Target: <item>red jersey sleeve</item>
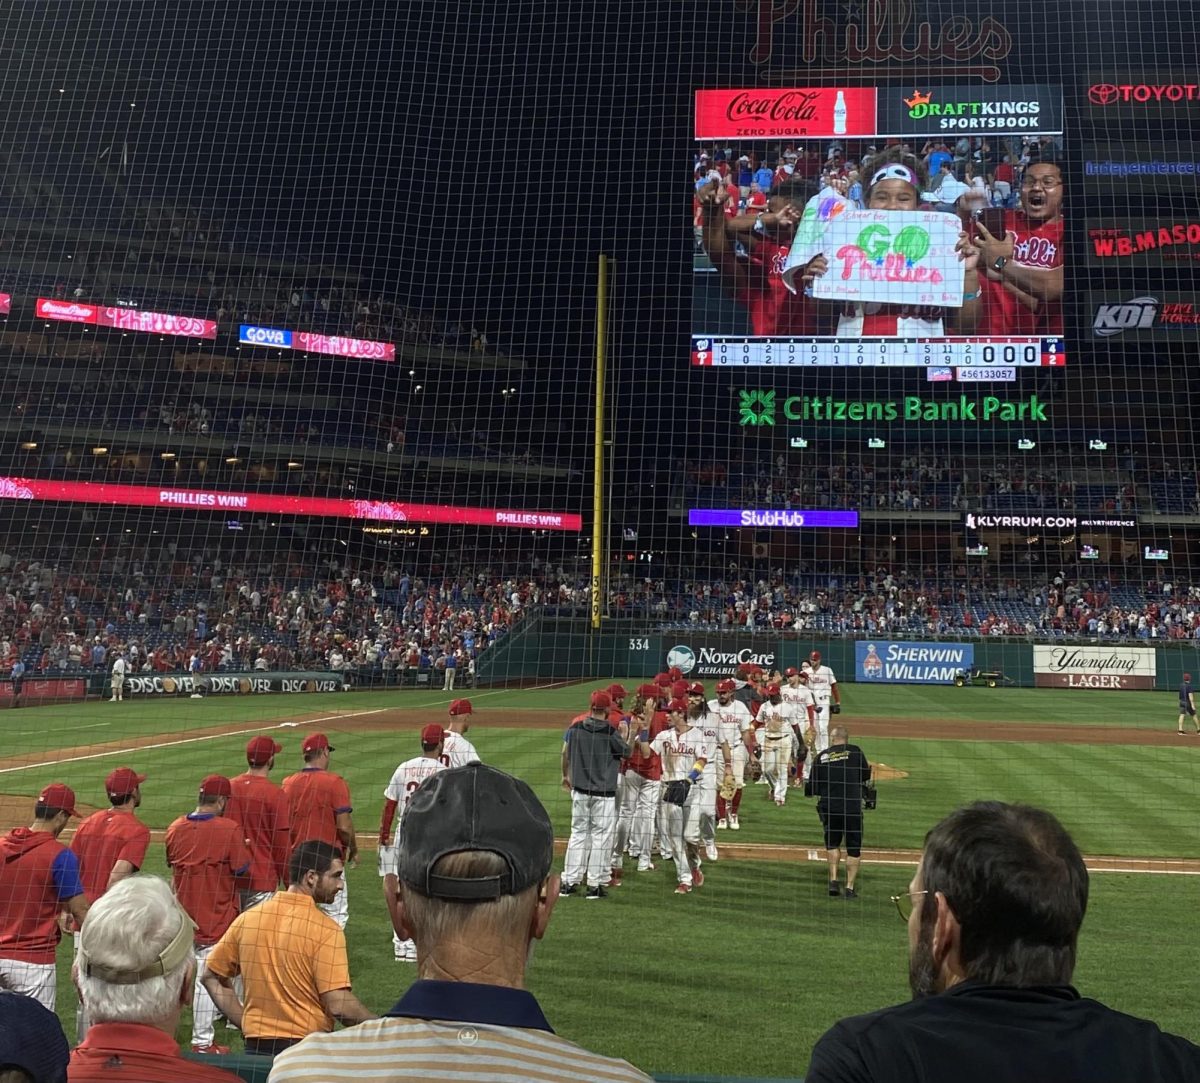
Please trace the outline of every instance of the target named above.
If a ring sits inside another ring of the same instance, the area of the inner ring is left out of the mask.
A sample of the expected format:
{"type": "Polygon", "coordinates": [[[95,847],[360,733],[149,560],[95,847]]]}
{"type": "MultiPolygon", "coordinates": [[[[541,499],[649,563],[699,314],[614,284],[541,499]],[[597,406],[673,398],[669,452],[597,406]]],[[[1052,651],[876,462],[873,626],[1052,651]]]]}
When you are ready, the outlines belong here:
{"type": "Polygon", "coordinates": [[[136,869],[140,870],[143,866],[145,857],[150,841],[150,830],[145,824],[135,820],[131,825],[120,849],[117,855],[117,860],[126,860],[136,869]]]}
{"type": "Polygon", "coordinates": [[[225,821],[228,823],[226,860],[232,873],[236,876],[247,873],[251,867],[253,858],[244,838],[243,833],[239,825],[231,821],[225,821]]]}
{"type": "Polygon", "coordinates": [[[348,785],[341,776],[331,776],[330,797],[333,810],[335,814],[348,813],[353,811],[350,793],[348,785]]]}

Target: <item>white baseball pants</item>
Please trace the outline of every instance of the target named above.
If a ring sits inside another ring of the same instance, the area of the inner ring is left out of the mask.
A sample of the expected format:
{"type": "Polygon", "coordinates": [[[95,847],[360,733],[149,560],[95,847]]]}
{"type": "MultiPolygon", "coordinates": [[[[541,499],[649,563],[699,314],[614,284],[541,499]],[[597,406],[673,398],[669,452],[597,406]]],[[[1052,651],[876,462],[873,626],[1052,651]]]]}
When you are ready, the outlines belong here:
{"type": "Polygon", "coordinates": [[[626,771],[613,850],[612,867],[620,870],[623,866],[623,856],[627,843],[631,854],[640,861],[649,861],[651,856],[655,819],[660,802],[661,782],[648,779],[634,771],[626,771]]]}
{"type": "Polygon", "coordinates": [[[696,857],[701,844],[701,819],[699,810],[703,800],[698,786],[694,785],[689,792],[686,802],[682,807],[666,802],[661,802],[663,823],[671,848],[676,867],[678,883],[692,886],[692,866],[691,859],[696,857]]]}
{"type": "Polygon", "coordinates": [[[0,958],[0,974],[5,980],[5,984],[11,992],[32,997],[52,1012],[56,1010],[56,965],[52,963],[40,964],[8,959],[0,958]]]}
{"type": "Polygon", "coordinates": [[[210,945],[205,947],[194,946],[193,952],[196,968],[192,1005],[193,1017],[191,1045],[196,1048],[209,1046],[215,1044],[215,1021],[218,1013],[216,1006],[201,981],[206,968],[206,962],[215,945],[210,945]]]}
{"type": "Polygon", "coordinates": [[[598,887],[611,882],[611,861],[614,835],[617,819],[616,801],[614,796],[595,796],[572,791],[572,825],[566,853],[562,880],[572,885],[586,882],[589,887],[598,887]]]}
{"type": "Polygon", "coordinates": [[[344,929],[348,921],[348,885],[343,877],[343,887],[336,897],[333,903],[327,904],[319,904],[320,909],[338,923],[339,927],[344,929]]]}
{"type": "Polygon", "coordinates": [[[771,787],[772,797],[777,801],[786,799],[788,783],[788,770],[793,744],[793,736],[789,730],[778,738],[764,737],[761,765],[764,775],[771,787]]]}

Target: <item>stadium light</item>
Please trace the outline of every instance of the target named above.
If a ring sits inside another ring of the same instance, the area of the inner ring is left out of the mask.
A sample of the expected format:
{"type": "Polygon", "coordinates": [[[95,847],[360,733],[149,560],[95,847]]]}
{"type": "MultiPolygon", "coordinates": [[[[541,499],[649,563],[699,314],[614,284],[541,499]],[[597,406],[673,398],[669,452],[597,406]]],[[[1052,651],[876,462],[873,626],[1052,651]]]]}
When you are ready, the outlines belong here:
{"type": "Polygon", "coordinates": [[[92,454],[98,456],[107,454],[109,450],[108,447],[102,446],[92,447],[92,454]]]}

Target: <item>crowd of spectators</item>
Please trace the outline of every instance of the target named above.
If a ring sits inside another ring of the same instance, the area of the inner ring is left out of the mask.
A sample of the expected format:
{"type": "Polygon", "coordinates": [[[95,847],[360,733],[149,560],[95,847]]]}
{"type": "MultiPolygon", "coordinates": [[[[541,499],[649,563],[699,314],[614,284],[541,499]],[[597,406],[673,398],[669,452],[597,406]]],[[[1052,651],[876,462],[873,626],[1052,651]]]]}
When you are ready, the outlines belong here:
{"type": "Polygon", "coordinates": [[[29,552],[0,552],[0,672],[7,673],[19,657],[32,677],[110,670],[117,655],[126,657],[131,673],[228,672],[319,669],[342,672],[355,682],[418,680],[445,685],[447,668],[454,669],[455,684],[469,684],[479,655],[511,631],[530,612],[543,604],[584,605],[587,597],[559,570],[537,561],[521,575],[489,565],[483,555],[469,571],[420,575],[387,562],[319,560],[301,553],[262,557],[254,567],[213,548],[192,550],[169,541],[160,549],[105,546],[52,559],[29,552]]]}

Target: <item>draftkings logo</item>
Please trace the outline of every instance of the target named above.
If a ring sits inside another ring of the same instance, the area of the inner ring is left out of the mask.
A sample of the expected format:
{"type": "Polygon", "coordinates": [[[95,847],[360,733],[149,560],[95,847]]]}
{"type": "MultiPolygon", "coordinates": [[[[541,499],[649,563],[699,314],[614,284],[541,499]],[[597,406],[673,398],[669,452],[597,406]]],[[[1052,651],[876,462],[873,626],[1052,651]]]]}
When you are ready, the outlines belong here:
{"type": "Polygon", "coordinates": [[[740,426],[774,426],[776,410],[775,390],[740,390],[738,405],[740,426]]]}

